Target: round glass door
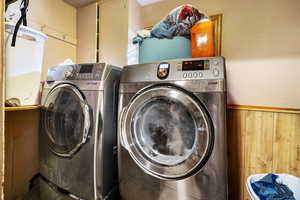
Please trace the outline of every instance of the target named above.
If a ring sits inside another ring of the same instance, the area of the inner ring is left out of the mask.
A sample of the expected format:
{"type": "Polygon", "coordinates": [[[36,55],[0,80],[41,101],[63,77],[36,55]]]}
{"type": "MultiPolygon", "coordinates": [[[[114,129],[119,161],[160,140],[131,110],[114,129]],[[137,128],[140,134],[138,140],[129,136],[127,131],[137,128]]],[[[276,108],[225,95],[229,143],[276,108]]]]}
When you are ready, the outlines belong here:
{"type": "Polygon", "coordinates": [[[43,127],[46,134],[46,139],[49,146],[52,151],[56,154],[60,156],[67,157],[71,156],[78,151],[81,146],[86,142],[89,132],[91,123],[90,110],[88,105],[83,96],[76,87],[69,84],[63,84],[59,85],[50,91],[47,97],[43,106],[43,127]]]}
{"type": "Polygon", "coordinates": [[[140,167],[148,173],[156,177],[164,179],[181,179],[191,175],[200,170],[206,163],[210,155],[213,145],[214,138],[212,124],[210,119],[201,103],[192,95],[180,88],[165,85],[163,86],[153,86],[144,90],[135,97],[130,103],[123,116],[122,123],[122,138],[131,156],[140,167]]]}

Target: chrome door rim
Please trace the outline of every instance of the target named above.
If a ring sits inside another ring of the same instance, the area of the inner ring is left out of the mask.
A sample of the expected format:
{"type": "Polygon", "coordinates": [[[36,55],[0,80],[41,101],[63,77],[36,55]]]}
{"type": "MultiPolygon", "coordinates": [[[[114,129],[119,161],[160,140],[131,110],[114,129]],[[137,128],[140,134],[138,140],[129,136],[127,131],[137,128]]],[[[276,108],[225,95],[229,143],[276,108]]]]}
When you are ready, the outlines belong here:
{"type": "Polygon", "coordinates": [[[166,180],[173,179],[182,179],[192,175],[200,170],[206,163],[212,151],[214,140],[213,127],[210,119],[205,109],[198,100],[186,91],[176,86],[168,85],[153,85],[146,88],[137,93],[126,108],[122,117],[121,136],[126,147],[134,161],[147,173],[155,177],[166,180]],[[131,125],[135,111],[138,110],[139,105],[140,105],[147,100],[158,96],[171,97],[177,99],[186,106],[193,116],[197,125],[196,140],[196,147],[191,155],[183,162],[175,166],[163,166],[153,162],[150,162],[145,156],[141,150],[135,143],[134,133],[131,133],[131,125]],[[199,122],[203,120],[207,129],[206,134],[203,134],[200,129],[201,127],[199,122]],[[201,141],[207,141],[203,144],[201,141]]]}
{"type": "MultiPolygon", "coordinates": [[[[71,150],[67,152],[64,153],[58,152],[51,146],[53,145],[48,145],[51,151],[52,152],[58,156],[63,157],[72,157],[87,141],[89,133],[91,126],[91,111],[89,106],[84,97],[81,93],[78,88],[70,84],[64,83],[56,86],[49,92],[46,98],[45,102],[43,106],[47,103],[48,98],[58,89],[64,88],[68,88],[69,89],[76,94],[76,96],[80,99],[81,105],[81,109],[83,110],[84,116],[84,122],[82,138],[80,142],[71,150]]],[[[49,133],[46,132],[50,130],[45,129],[46,133],[47,140],[51,140],[49,138],[49,133]]],[[[48,141],[52,144],[53,142],[48,141]]]]}

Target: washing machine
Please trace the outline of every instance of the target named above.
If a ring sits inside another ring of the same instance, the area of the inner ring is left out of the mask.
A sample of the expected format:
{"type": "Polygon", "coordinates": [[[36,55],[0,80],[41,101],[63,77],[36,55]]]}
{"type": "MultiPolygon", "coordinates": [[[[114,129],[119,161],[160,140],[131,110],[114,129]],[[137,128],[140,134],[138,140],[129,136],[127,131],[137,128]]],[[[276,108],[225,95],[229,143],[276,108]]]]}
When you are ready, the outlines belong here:
{"type": "Polygon", "coordinates": [[[61,66],[55,67],[49,70],[42,95],[42,113],[40,134],[39,138],[40,142],[40,156],[41,192],[40,190],[41,199],[45,200],[68,199],[67,197],[63,198],[58,196],[57,192],[74,199],[96,200],[101,199],[115,199],[118,193],[117,142],[117,135],[116,131],[118,91],[121,69],[110,65],[102,63],[103,64],[86,64],[61,66]]]}
{"type": "Polygon", "coordinates": [[[127,200],[181,200],[227,200],[227,156],[226,133],[226,95],[225,62],[224,57],[211,57],[213,58],[184,59],[128,66],[123,68],[123,72],[120,84],[119,109],[118,142],[119,181],[122,199],[127,200]]]}

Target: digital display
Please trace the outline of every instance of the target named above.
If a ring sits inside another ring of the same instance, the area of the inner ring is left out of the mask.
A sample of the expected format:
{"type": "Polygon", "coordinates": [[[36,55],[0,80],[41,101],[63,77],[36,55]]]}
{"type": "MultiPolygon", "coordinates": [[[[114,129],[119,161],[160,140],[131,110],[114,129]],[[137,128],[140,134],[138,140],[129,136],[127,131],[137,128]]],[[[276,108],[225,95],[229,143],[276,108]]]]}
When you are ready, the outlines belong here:
{"type": "Polygon", "coordinates": [[[93,65],[81,65],[81,67],[79,73],[92,73],[93,69],[93,65]]]}
{"type": "Polygon", "coordinates": [[[192,71],[205,70],[209,70],[210,62],[209,60],[198,60],[196,61],[183,61],[182,66],[182,71],[192,71]]]}
{"type": "Polygon", "coordinates": [[[159,66],[160,69],[164,69],[169,68],[169,63],[161,63],[159,66]]]}

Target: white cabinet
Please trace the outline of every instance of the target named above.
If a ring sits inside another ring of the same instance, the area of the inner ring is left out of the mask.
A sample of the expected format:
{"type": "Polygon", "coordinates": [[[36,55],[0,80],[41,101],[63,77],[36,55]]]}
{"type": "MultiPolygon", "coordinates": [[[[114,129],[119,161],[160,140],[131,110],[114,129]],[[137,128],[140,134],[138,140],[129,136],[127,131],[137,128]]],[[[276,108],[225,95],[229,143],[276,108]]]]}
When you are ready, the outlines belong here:
{"type": "Polygon", "coordinates": [[[98,47],[99,41],[99,28],[98,21],[99,15],[98,13],[99,7],[98,3],[93,3],[83,7],[77,8],[77,63],[92,63],[99,62],[99,57],[98,53],[99,45],[98,47]]]}

